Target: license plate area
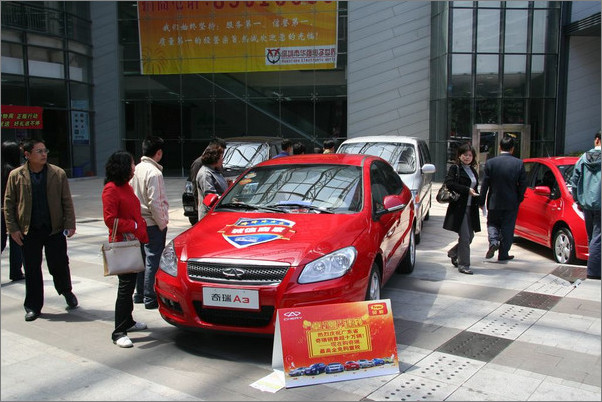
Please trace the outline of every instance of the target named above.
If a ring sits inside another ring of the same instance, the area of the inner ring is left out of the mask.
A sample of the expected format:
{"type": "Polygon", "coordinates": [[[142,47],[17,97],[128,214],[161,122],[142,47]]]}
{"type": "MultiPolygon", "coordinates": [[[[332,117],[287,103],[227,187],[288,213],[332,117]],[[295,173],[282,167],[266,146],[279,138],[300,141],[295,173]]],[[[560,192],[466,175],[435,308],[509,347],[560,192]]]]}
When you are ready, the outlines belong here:
{"type": "Polygon", "coordinates": [[[251,310],[259,310],[259,293],[257,290],[209,287],[203,287],[203,306],[208,307],[216,307],[251,310]]]}

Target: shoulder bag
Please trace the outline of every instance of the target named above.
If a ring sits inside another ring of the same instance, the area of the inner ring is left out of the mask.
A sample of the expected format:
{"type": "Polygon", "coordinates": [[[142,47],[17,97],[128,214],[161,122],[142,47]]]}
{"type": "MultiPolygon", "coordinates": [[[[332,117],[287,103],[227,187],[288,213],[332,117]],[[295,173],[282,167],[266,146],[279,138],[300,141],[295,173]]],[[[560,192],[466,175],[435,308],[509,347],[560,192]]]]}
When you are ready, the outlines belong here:
{"type": "Polygon", "coordinates": [[[127,240],[119,242],[115,242],[115,238],[117,230],[118,219],[115,218],[112,233],[111,242],[103,242],[101,249],[102,251],[104,267],[104,276],[125,274],[128,273],[137,273],[145,270],[145,265],[142,255],[140,242],[136,239],[132,240],[127,240]]]}
{"type": "MultiPolygon", "coordinates": [[[[445,184],[444,182],[436,195],[436,199],[438,202],[443,204],[448,203],[451,201],[456,201],[460,198],[460,194],[453,191],[449,190],[445,184]]],[[[456,166],[456,182],[458,179],[458,166],[456,166]]]]}

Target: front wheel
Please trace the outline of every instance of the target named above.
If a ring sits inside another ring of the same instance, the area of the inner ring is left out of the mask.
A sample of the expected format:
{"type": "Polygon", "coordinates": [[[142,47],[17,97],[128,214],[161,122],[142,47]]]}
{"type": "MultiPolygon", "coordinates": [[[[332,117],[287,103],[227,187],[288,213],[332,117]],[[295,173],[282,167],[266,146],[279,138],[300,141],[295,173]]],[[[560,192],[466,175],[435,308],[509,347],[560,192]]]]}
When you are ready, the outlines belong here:
{"type": "Polygon", "coordinates": [[[373,263],[371,271],[369,278],[368,285],[366,293],[366,300],[379,300],[380,298],[381,280],[380,282],[379,268],[377,264],[373,263]]]}
{"type": "Polygon", "coordinates": [[[572,264],[576,263],[575,250],[575,245],[573,236],[571,232],[568,228],[560,228],[554,233],[553,240],[553,252],[556,262],[563,264],[572,264]]]}

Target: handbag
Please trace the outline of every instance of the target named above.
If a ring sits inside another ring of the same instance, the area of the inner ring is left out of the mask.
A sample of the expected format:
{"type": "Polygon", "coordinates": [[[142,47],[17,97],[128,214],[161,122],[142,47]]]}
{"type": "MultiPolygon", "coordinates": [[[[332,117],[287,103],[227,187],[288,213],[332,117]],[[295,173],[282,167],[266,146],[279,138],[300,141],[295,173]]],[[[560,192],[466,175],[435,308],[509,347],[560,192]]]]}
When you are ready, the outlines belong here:
{"type": "Polygon", "coordinates": [[[125,274],[128,273],[137,273],[145,270],[145,266],[141,251],[139,239],[127,240],[119,242],[115,242],[115,238],[117,230],[117,225],[118,219],[115,219],[113,227],[111,242],[103,242],[101,249],[102,251],[104,267],[104,276],[125,274]]]}
{"type": "Polygon", "coordinates": [[[441,203],[443,204],[448,203],[451,201],[456,201],[460,198],[460,194],[448,189],[444,182],[441,187],[438,191],[436,197],[437,202],[441,203]]]}

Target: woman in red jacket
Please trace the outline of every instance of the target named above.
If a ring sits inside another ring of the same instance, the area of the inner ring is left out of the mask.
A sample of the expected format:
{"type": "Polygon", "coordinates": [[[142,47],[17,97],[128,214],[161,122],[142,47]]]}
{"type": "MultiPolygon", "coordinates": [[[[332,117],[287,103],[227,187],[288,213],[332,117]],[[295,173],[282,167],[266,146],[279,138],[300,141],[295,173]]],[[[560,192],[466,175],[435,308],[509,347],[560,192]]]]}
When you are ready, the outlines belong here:
{"type": "MultiPolygon", "coordinates": [[[[148,242],[146,223],[141,214],[140,202],[129,183],[134,173],[135,166],[133,157],[129,152],[117,151],[110,156],[106,164],[105,185],[103,189],[102,196],[104,222],[109,229],[109,241],[111,241],[114,222],[118,217],[117,232],[115,236],[115,241],[123,241],[125,235],[132,234],[143,244],[148,242]]],[[[132,315],[134,306],[133,301],[133,295],[136,284],[137,273],[118,275],[119,283],[115,308],[115,328],[112,334],[112,341],[120,347],[127,348],[134,346],[127,335],[128,331],[139,331],[147,328],[146,324],[134,321],[132,315]]]]}

